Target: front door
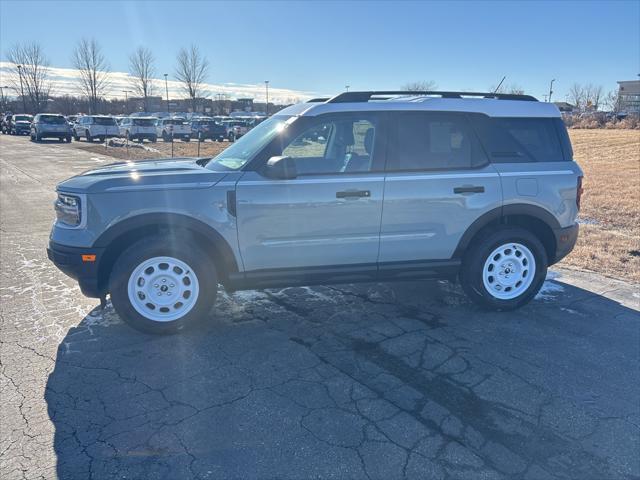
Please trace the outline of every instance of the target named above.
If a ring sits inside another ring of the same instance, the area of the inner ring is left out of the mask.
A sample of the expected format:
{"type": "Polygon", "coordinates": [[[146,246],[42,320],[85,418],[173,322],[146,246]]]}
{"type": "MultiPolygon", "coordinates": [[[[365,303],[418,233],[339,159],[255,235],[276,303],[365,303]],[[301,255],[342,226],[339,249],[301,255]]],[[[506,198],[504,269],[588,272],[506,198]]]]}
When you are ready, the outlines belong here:
{"type": "Polygon", "coordinates": [[[384,148],[378,148],[382,134],[378,118],[373,114],[331,114],[314,118],[303,128],[284,141],[276,154],[293,158],[298,174],[296,178],[283,180],[265,178],[258,169],[244,173],[236,188],[238,237],[245,271],[272,269],[303,269],[307,267],[355,266],[367,264],[374,268],[378,257],[379,233],[382,209],[384,177],[379,167],[383,160],[384,148]]]}

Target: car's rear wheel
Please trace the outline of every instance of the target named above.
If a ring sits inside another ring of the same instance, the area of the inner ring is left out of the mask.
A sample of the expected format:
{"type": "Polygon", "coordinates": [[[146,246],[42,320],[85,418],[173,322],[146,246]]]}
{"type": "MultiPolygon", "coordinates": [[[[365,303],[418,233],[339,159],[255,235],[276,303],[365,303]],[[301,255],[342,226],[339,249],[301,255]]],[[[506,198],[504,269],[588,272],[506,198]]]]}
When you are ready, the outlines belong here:
{"type": "Polygon", "coordinates": [[[170,137],[169,136],[166,132],[162,132],[162,138],[164,142],[168,142],[170,141],[170,137]]]}
{"type": "Polygon", "coordinates": [[[205,319],[215,301],[217,289],[217,276],[215,267],[205,252],[195,243],[186,238],[174,237],[172,242],[161,239],[143,239],[127,249],[116,262],[110,278],[110,289],[112,302],[116,310],[123,320],[136,329],[149,333],[163,334],[174,333],[205,319]]]}
{"type": "Polygon", "coordinates": [[[482,237],[465,255],[460,275],[462,286],[469,297],[475,302],[486,308],[497,310],[511,310],[525,305],[538,293],[545,279],[547,270],[547,255],[544,247],[537,237],[525,229],[514,227],[503,227],[482,237]]]}

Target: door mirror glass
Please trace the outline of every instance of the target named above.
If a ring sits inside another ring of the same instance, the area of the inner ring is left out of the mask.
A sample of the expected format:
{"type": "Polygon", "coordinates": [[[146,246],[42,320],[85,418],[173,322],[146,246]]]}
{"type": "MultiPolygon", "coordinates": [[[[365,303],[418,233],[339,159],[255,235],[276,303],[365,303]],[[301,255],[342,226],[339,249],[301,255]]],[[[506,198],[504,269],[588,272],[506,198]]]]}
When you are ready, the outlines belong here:
{"type": "Polygon", "coordinates": [[[293,158],[286,156],[274,156],[269,159],[263,171],[264,176],[275,179],[292,179],[297,177],[295,161],[293,158]]]}

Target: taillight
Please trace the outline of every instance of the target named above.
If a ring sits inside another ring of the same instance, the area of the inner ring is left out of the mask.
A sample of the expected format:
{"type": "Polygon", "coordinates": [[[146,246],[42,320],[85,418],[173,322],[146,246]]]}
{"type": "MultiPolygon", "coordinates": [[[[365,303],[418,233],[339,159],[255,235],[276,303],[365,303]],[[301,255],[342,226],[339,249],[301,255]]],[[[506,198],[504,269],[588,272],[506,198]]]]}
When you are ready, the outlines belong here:
{"type": "Polygon", "coordinates": [[[583,182],[583,176],[579,176],[578,175],[577,180],[577,181],[576,204],[579,211],[580,210],[581,202],[581,197],[584,191],[582,184],[583,182]]]}

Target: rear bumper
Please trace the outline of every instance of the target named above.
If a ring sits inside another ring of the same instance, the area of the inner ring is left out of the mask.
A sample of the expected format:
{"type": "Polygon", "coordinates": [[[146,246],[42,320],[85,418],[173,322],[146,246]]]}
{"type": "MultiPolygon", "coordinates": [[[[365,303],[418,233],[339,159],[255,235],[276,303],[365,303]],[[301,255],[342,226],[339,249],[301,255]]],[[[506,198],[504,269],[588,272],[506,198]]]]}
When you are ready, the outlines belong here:
{"type": "Polygon", "coordinates": [[[579,232],[579,225],[576,223],[569,227],[557,229],[553,230],[556,243],[556,254],[554,259],[550,259],[550,265],[557,263],[571,252],[576,244],[579,232]]]}
{"type": "Polygon", "coordinates": [[[72,247],[58,244],[54,242],[50,242],[47,251],[48,259],[61,271],[73,279],[77,280],[83,294],[88,297],[99,298],[104,295],[103,287],[100,283],[98,274],[100,261],[104,252],[104,248],[90,248],[72,247]],[[83,261],[83,255],[95,255],[95,261],[83,261]]]}

